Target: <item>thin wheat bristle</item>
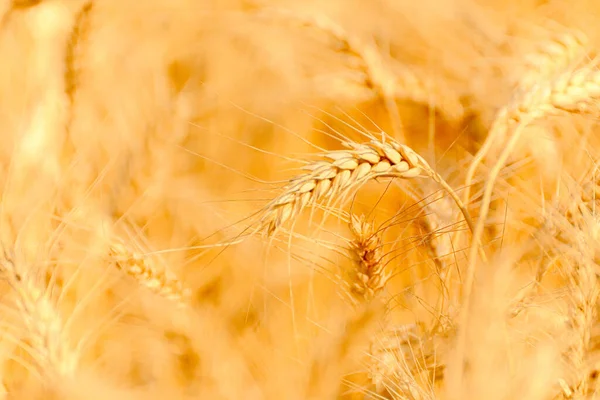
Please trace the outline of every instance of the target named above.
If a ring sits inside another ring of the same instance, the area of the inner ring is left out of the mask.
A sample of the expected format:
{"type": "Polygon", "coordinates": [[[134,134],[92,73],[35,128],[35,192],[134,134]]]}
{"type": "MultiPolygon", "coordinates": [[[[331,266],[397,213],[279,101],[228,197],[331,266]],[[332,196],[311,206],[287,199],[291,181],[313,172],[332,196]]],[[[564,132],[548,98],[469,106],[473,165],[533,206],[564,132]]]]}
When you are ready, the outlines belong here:
{"type": "Polygon", "coordinates": [[[190,291],[184,287],[183,283],[175,276],[171,272],[164,268],[159,268],[147,257],[131,251],[122,243],[115,242],[111,244],[109,254],[116,267],[135,279],[141,285],[147,288],[154,293],[169,300],[176,302],[180,306],[185,306],[191,295],[190,291]]]}

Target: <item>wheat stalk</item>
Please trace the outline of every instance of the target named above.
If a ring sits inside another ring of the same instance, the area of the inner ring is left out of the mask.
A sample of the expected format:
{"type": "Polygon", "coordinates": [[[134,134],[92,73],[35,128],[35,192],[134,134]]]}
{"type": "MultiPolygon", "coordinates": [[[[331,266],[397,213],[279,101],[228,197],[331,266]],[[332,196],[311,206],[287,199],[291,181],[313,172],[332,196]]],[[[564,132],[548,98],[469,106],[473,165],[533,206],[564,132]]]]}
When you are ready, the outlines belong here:
{"type": "Polygon", "coordinates": [[[133,278],[141,285],[147,288],[154,293],[176,303],[179,307],[185,307],[191,294],[189,289],[185,288],[182,282],[167,269],[158,267],[147,257],[131,250],[121,242],[114,242],[110,244],[109,255],[111,260],[117,268],[133,278]]]}
{"type": "Polygon", "coordinates": [[[470,216],[463,203],[449,185],[431,168],[427,162],[412,149],[391,139],[387,138],[381,141],[375,140],[361,144],[349,141],[341,143],[348,149],[326,152],[323,156],[326,160],[309,164],[303,168],[309,172],[295,178],[284,188],[283,193],[270,202],[267,206],[260,222],[259,229],[267,228],[268,234],[272,235],[282,225],[296,217],[306,206],[313,206],[325,199],[331,200],[345,197],[369,180],[380,178],[397,178],[408,179],[424,176],[431,178],[439,184],[449,193],[460,209],[469,226],[473,226],[470,216]]]}

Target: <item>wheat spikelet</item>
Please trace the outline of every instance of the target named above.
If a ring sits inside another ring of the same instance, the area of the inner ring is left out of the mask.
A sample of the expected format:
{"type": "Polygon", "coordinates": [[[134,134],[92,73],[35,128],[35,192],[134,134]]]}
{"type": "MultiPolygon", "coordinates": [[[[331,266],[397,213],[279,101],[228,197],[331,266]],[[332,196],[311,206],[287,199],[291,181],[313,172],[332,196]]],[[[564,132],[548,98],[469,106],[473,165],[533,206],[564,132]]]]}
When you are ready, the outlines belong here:
{"type": "MultiPolygon", "coordinates": [[[[525,122],[529,124],[542,117],[559,115],[564,112],[585,114],[594,112],[598,109],[596,103],[600,97],[600,73],[597,69],[597,62],[593,61],[574,69],[570,64],[564,65],[564,58],[559,57],[555,64],[545,64],[545,71],[540,71],[537,79],[530,78],[528,74],[535,75],[535,71],[526,74],[515,93],[515,97],[505,106],[499,110],[484,144],[474,158],[468,169],[465,180],[466,186],[463,199],[468,205],[470,194],[470,188],[477,168],[499,138],[503,138],[515,126],[525,122]],[[557,71],[551,76],[543,76],[549,71],[557,71]],[[532,80],[537,83],[529,85],[532,80]],[[558,70],[557,65],[563,67],[558,70]]],[[[566,43],[585,43],[585,38],[578,39],[566,40],[566,43]]]]}
{"type": "Polygon", "coordinates": [[[578,113],[584,114],[597,112],[598,108],[596,104],[600,97],[600,72],[597,67],[597,61],[586,64],[579,68],[565,71],[549,82],[534,87],[519,100],[505,116],[509,121],[520,122],[527,119],[535,119],[546,116],[559,115],[563,112],[578,113]]]}
{"type": "Polygon", "coordinates": [[[363,216],[351,215],[349,226],[354,239],[350,242],[349,251],[352,261],[352,266],[345,274],[344,282],[348,289],[349,294],[354,303],[368,302],[374,299],[384,288],[391,275],[386,269],[386,265],[383,261],[382,240],[381,231],[376,230],[373,223],[367,222],[363,216]]]}
{"type": "MultiPolygon", "coordinates": [[[[392,274],[388,269],[383,257],[383,239],[382,230],[376,228],[373,222],[368,222],[365,217],[351,214],[349,224],[350,231],[353,237],[349,244],[348,251],[352,262],[348,269],[342,272],[342,280],[345,289],[344,293],[350,300],[352,304],[360,310],[360,306],[368,305],[374,300],[379,298],[392,274]]],[[[422,389],[417,385],[409,371],[405,369],[405,364],[398,363],[397,354],[388,347],[386,340],[391,331],[384,331],[383,337],[377,336],[371,340],[367,373],[378,395],[384,394],[386,389],[392,386],[392,382],[396,382],[401,393],[405,393],[413,398],[426,398],[420,396],[422,389]]],[[[395,329],[393,333],[398,334],[399,330],[395,329]]],[[[414,342],[415,346],[421,343],[414,342]]]]}
{"type": "Polygon", "coordinates": [[[129,249],[122,242],[115,242],[110,245],[109,254],[116,267],[135,279],[141,285],[147,288],[154,293],[169,300],[173,301],[181,307],[185,307],[186,303],[189,299],[190,295],[190,291],[184,287],[181,281],[167,270],[163,268],[159,268],[153,264],[149,258],[134,252],[129,249]]]}
{"type": "MultiPolygon", "coordinates": [[[[431,348],[431,340],[419,336],[415,325],[385,329],[371,340],[368,363],[368,374],[377,394],[381,396],[387,393],[400,393],[410,399],[429,399],[433,396],[418,385],[414,376],[425,370],[434,370],[438,366],[436,362],[436,349],[431,348]],[[420,361],[425,361],[425,365],[420,361]]],[[[365,305],[379,298],[392,274],[384,263],[382,229],[376,229],[374,223],[366,221],[364,216],[351,215],[349,226],[354,239],[350,242],[349,251],[354,264],[344,274],[344,287],[354,306],[365,305]]],[[[386,321],[382,319],[381,324],[387,325],[386,321]]],[[[443,370],[438,367],[438,372],[443,370]]]]}

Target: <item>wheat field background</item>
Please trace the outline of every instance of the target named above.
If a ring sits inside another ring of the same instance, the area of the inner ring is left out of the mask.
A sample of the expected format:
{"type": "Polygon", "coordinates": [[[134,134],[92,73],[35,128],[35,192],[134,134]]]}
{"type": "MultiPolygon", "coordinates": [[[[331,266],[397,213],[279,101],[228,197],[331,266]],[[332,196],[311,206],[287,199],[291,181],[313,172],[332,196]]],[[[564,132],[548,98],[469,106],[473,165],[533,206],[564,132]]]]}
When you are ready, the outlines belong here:
{"type": "Polygon", "coordinates": [[[600,4],[597,0],[0,0],[0,195],[0,320],[0,396],[4,399],[126,400],[179,399],[241,400],[278,399],[477,399],[600,399],[600,243],[600,225],[596,160],[600,155],[600,71],[598,67],[600,4]]]}

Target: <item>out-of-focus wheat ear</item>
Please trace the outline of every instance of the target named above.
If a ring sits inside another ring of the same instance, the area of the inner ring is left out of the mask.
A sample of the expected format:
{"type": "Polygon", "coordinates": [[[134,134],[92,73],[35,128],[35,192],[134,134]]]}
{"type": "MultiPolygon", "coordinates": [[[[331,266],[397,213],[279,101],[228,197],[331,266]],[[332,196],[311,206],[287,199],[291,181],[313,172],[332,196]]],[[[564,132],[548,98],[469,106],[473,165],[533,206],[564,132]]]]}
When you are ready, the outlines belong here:
{"type": "Polygon", "coordinates": [[[85,39],[89,28],[89,16],[93,7],[93,1],[87,0],[83,5],[77,14],[74,23],[67,45],[65,56],[65,91],[72,103],[74,93],[77,88],[79,71],[81,67],[79,58],[82,51],[82,43],[85,39]]]}
{"type": "Polygon", "coordinates": [[[349,226],[353,237],[349,244],[348,252],[353,264],[347,270],[342,272],[343,282],[350,298],[354,304],[368,303],[378,296],[385,287],[391,275],[387,269],[383,259],[382,238],[382,232],[375,229],[374,224],[366,221],[364,216],[351,215],[349,226]]]}
{"type": "Polygon", "coordinates": [[[66,46],[65,55],[65,70],[64,74],[65,88],[65,92],[69,100],[70,108],[67,123],[67,132],[69,129],[73,115],[71,115],[75,95],[79,83],[81,68],[81,60],[83,56],[83,51],[84,43],[88,34],[89,28],[89,22],[91,11],[93,7],[93,0],[86,0],[76,16],[72,30],[66,46]]]}
{"type": "Polygon", "coordinates": [[[591,337],[591,332],[597,317],[597,307],[600,291],[596,274],[590,262],[585,262],[581,265],[578,265],[573,267],[570,314],[571,326],[573,330],[573,345],[570,347],[569,356],[575,375],[573,383],[571,385],[571,389],[575,398],[583,398],[588,395],[589,387],[590,372],[587,363],[588,353],[590,349],[591,337]]]}
{"type": "MultiPolygon", "coordinates": [[[[362,85],[373,89],[374,94],[382,97],[394,125],[395,133],[400,134],[401,122],[398,115],[395,100],[407,100],[426,105],[430,104],[433,97],[437,97],[439,110],[451,120],[455,120],[464,114],[464,109],[458,96],[436,82],[435,85],[416,73],[411,68],[401,64],[390,57],[384,57],[374,40],[366,40],[353,34],[342,26],[322,13],[305,13],[300,11],[281,9],[271,7],[261,9],[259,16],[273,20],[285,18],[290,21],[295,21],[305,26],[314,28],[326,33],[337,40],[346,52],[354,54],[362,61],[365,80],[362,85]]],[[[356,75],[352,75],[354,79],[348,81],[350,85],[356,85],[356,75]]]]}
{"type": "MultiPolygon", "coordinates": [[[[523,95],[519,100],[503,110],[495,126],[471,164],[466,178],[465,203],[469,201],[469,192],[476,167],[492,148],[498,138],[506,135],[513,128],[508,140],[502,149],[487,177],[484,187],[479,216],[474,230],[473,237],[469,253],[469,263],[466,275],[464,295],[469,298],[474,277],[477,251],[481,250],[480,239],[484,230],[497,177],[515,148],[524,130],[527,126],[543,117],[559,115],[565,112],[583,114],[591,114],[598,113],[599,109],[597,104],[600,99],[600,71],[597,67],[597,61],[592,61],[574,70],[570,69],[562,73],[552,81],[542,83],[523,95]]],[[[468,308],[468,300],[464,306],[468,308]]]]}
{"type": "Polygon", "coordinates": [[[529,90],[540,82],[550,80],[558,73],[582,61],[588,52],[589,41],[586,35],[581,31],[574,29],[570,29],[566,31],[551,31],[548,39],[537,43],[535,49],[530,53],[525,56],[525,62],[522,68],[520,76],[516,77],[516,89],[523,92],[529,90]]]}
{"type": "Polygon", "coordinates": [[[570,281],[569,312],[570,327],[572,332],[571,338],[572,342],[568,352],[568,358],[573,374],[569,387],[573,398],[584,398],[589,395],[590,387],[590,373],[593,372],[588,364],[589,354],[592,342],[592,332],[598,316],[598,306],[600,298],[600,286],[598,281],[597,268],[598,241],[600,237],[600,221],[592,208],[588,208],[585,201],[587,197],[587,190],[582,190],[582,198],[577,207],[569,207],[568,219],[572,226],[568,233],[573,238],[570,244],[571,250],[566,254],[570,262],[566,266],[570,281]]]}
{"type": "Polygon", "coordinates": [[[153,292],[153,293],[174,302],[180,307],[186,307],[189,303],[191,293],[175,275],[164,266],[158,266],[150,257],[137,253],[120,241],[111,242],[109,253],[110,259],[118,269],[135,279],[137,283],[153,292]]]}
{"type": "Polygon", "coordinates": [[[556,115],[562,111],[580,113],[592,111],[600,95],[600,75],[597,71],[597,62],[591,62],[581,65],[585,58],[587,47],[587,38],[579,31],[572,31],[540,46],[540,51],[532,54],[531,68],[526,71],[518,82],[512,99],[503,107],[498,112],[484,144],[475,156],[467,171],[465,181],[466,185],[463,200],[468,205],[470,196],[470,190],[476,170],[494,145],[502,145],[496,141],[507,136],[514,126],[526,120],[533,121],[543,116],[556,115]]]}
{"type": "MultiPolygon", "coordinates": [[[[434,359],[423,354],[425,345],[424,340],[419,333],[418,325],[412,324],[395,327],[380,334],[372,341],[369,353],[369,375],[377,395],[388,398],[424,399],[434,399],[436,395],[425,390],[415,379],[415,375],[424,370],[429,369],[433,365],[425,365],[427,358],[434,359]]],[[[439,367],[438,372],[444,369],[439,367]]]]}
{"type": "Polygon", "coordinates": [[[0,275],[10,286],[15,296],[15,306],[24,325],[27,339],[33,351],[32,355],[49,378],[72,377],[76,372],[79,361],[78,353],[71,348],[72,343],[65,332],[62,318],[49,294],[50,291],[39,285],[35,278],[36,268],[32,266],[21,268],[18,261],[4,248],[0,257],[0,275]]]}

